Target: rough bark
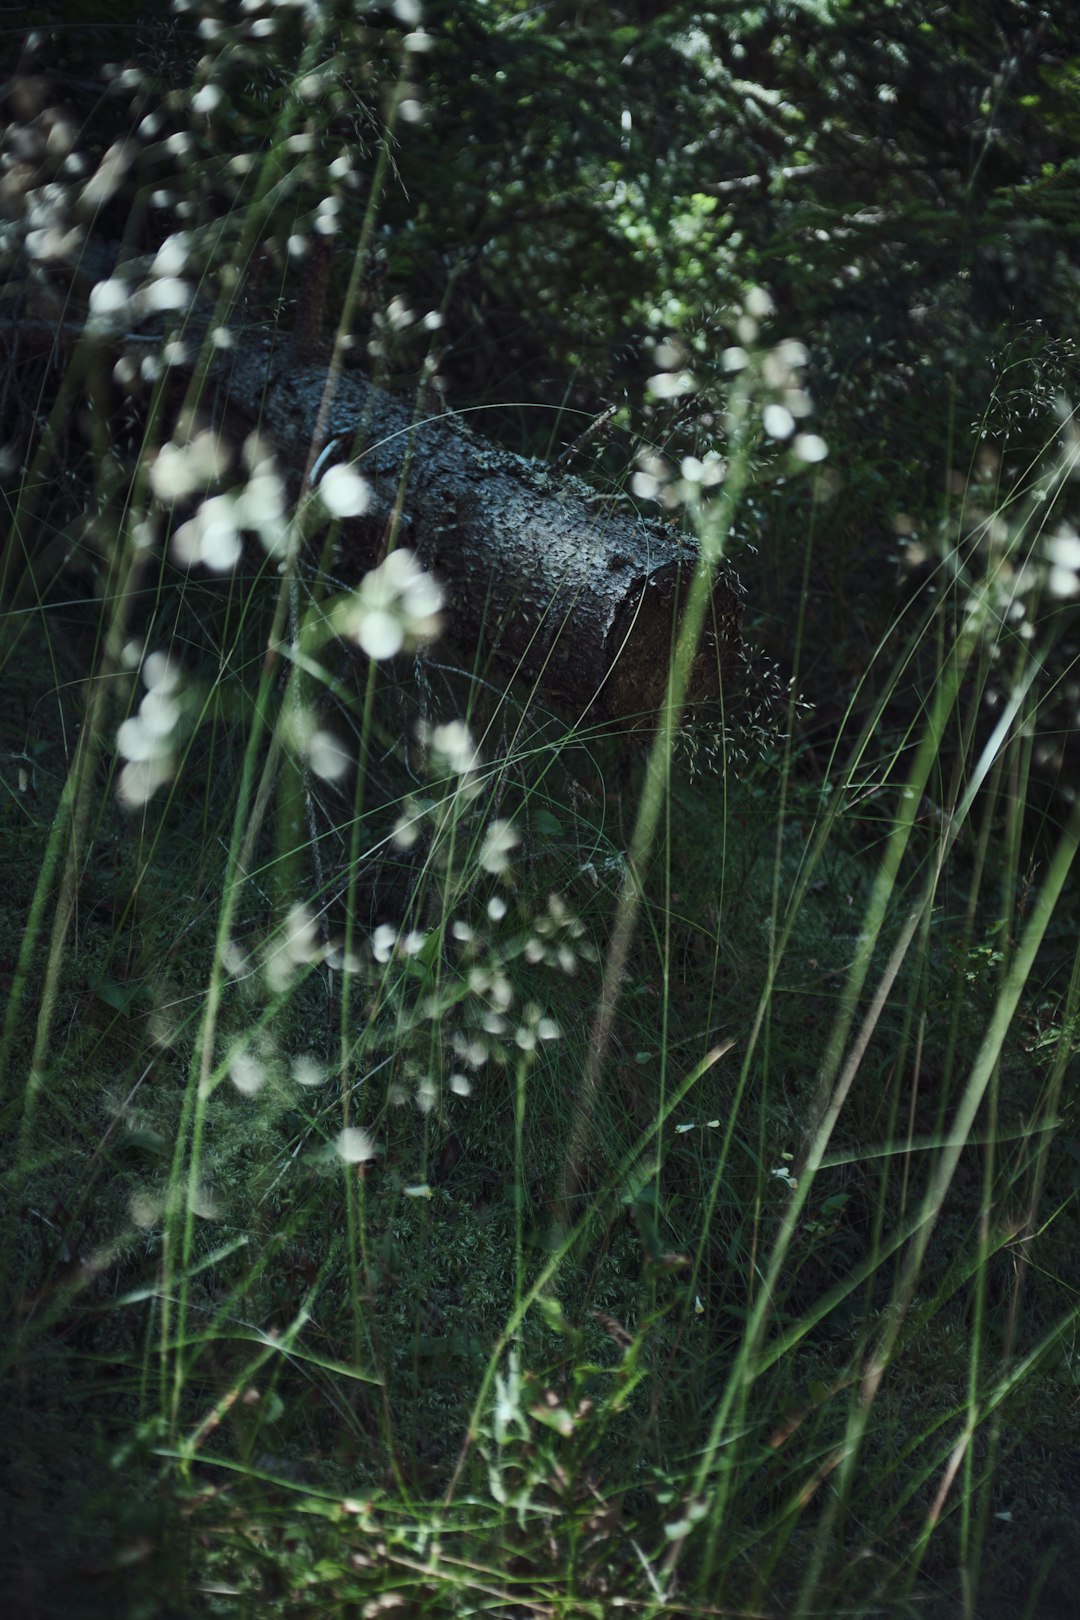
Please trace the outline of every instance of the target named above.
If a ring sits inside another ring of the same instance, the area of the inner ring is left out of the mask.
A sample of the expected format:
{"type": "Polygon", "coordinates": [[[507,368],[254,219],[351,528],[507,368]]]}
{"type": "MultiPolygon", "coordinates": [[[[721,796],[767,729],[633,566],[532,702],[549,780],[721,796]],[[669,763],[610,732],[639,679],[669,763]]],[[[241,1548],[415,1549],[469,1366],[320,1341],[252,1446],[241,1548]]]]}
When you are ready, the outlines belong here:
{"type": "MultiPolygon", "coordinates": [[[[343,523],[332,572],[343,587],[354,585],[385,549],[395,506],[399,505],[397,543],[410,545],[440,578],[448,595],[447,630],[453,640],[469,650],[479,641],[508,669],[573,707],[581,718],[648,724],[663,703],[677,620],[700,555],[691,539],[603,497],[581,481],[504,450],[472,432],[457,417],[418,411],[414,400],[378,389],[353,371],[338,371],[329,389],[327,362],[249,330],[212,363],[198,413],[235,434],[255,425],[269,437],[294,494],[311,485],[331,464],[352,459],[375,489],[370,513],[343,523]]],[[[741,650],[739,591],[733,577],[721,572],[715,579],[706,631],[693,665],[687,696],[691,707],[717,697],[741,650]]],[[[63,339],[63,331],[23,322],[15,328],[30,348],[63,339]]],[[[173,367],[181,393],[191,367],[173,367]]]]}
{"type": "MultiPolygon", "coordinates": [[[[412,400],[377,389],[353,372],[341,372],[328,395],[326,363],[294,363],[291,351],[246,342],[228,359],[229,408],[241,407],[268,434],[285,466],[309,481],[335,462],[351,460],[375,488],[371,513],[344,525],[334,572],[347,585],[378,558],[396,501],[402,502],[398,543],[408,543],[442,580],[449,596],[447,624],[456,641],[471,646],[477,636],[507,666],[593,718],[648,722],[663,702],[672,642],[682,602],[699,559],[688,538],[618,507],[575,478],[556,476],[543,465],[502,450],[442,413],[434,420],[412,400]]],[[[729,575],[716,579],[709,625],[693,667],[688,698],[693,705],[716,697],[740,650],[738,588],[729,575]]]]}

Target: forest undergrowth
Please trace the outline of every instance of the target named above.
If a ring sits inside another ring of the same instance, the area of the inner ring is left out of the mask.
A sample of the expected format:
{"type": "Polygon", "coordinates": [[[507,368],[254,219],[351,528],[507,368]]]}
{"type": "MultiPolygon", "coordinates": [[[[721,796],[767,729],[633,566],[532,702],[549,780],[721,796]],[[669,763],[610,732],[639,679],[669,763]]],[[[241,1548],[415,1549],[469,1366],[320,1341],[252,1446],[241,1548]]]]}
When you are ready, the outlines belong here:
{"type": "Polygon", "coordinates": [[[844,448],[810,395],[813,334],[785,335],[774,298],[750,276],[708,323],[657,338],[645,393],[618,420],[622,497],[683,527],[698,563],[672,649],[666,706],[632,726],[572,726],[548,697],[457,639],[442,584],[411,549],[396,505],[379,561],[347,589],[329,564],[341,527],[369,504],[362,439],[296,491],[258,430],[235,442],[219,430],[220,359],[251,325],[300,324],[293,271],[350,224],[327,295],[329,374],[357,350],[384,384],[408,374],[439,408],[441,314],[369,279],[400,149],[423,114],[414,65],[430,47],[416,7],[398,4],[373,23],[255,8],[172,41],[173,67],[191,49],[195,88],[165,93],[149,69],[114,68],[107,104],[80,130],[33,41],[8,89],[4,216],[4,741],[0,929],[3,1188],[4,1588],[28,1615],[797,1616],[1068,1617],[1079,1577],[1075,1078],[1080,1026],[1076,792],[1048,777],[1078,698],[1067,648],[1080,570],[1073,477],[1080,444],[1069,407],[1018,475],[958,431],[940,507],[904,534],[906,574],[827,727],[818,728],[804,681],[826,652],[801,592],[786,630],[785,696],[765,723],[734,704],[692,711],[685,693],[714,578],[765,498],[778,525],[767,541],[806,580],[827,556],[844,448]]]}

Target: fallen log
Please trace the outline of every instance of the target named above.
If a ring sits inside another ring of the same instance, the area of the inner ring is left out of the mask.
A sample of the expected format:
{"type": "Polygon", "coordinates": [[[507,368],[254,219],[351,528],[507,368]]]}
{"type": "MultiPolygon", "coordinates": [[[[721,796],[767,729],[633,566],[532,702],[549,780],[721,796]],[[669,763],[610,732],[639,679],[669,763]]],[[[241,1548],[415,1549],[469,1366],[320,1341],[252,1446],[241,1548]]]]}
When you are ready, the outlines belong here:
{"type": "MultiPolygon", "coordinates": [[[[373,487],[374,498],[366,516],[343,522],[334,575],[348,586],[378,559],[396,503],[400,504],[398,543],[408,544],[440,578],[448,596],[447,622],[454,640],[472,646],[476,637],[506,666],[594,719],[647,723],[664,701],[669,660],[679,612],[700,557],[689,538],[607,502],[586,484],[495,446],[448,415],[418,416],[412,400],[376,388],[352,371],[339,372],[328,392],[326,362],[296,362],[290,349],[247,340],[226,355],[228,413],[239,410],[269,436],[284,469],[311,482],[334,463],[351,460],[373,487]]],[[[720,572],[714,583],[708,627],[692,667],[687,700],[692,707],[717,697],[741,650],[739,591],[731,576],[720,572]]]]}
{"type": "MultiPolygon", "coordinates": [[[[328,363],[257,329],[237,333],[235,345],[213,357],[198,411],[216,427],[239,436],[255,425],[270,441],[294,497],[338,462],[352,460],[373,488],[373,498],[366,516],[344,520],[332,566],[335,582],[348,589],[382,557],[394,513],[397,543],[409,545],[442,582],[447,598],[446,626],[452,640],[470,651],[479,642],[505,667],[576,710],[580,718],[648,725],[664,701],[669,663],[680,612],[700,556],[692,539],[603,497],[582,481],[493,445],[447,412],[425,416],[410,398],[379,389],[354,371],[338,369],[328,387],[328,363]]],[[[717,698],[741,659],[741,595],[732,575],[717,571],[706,628],[691,670],[686,702],[691,709],[717,698]]],[[[72,348],[82,329],[34,322],[10,322],[24,348],[72,348]]],[[[192,372],[193,361],[170,366],[181,393],[192,372]]],[[[116,332],[100,337],[110,347],[125,347],[116,332]]]]}

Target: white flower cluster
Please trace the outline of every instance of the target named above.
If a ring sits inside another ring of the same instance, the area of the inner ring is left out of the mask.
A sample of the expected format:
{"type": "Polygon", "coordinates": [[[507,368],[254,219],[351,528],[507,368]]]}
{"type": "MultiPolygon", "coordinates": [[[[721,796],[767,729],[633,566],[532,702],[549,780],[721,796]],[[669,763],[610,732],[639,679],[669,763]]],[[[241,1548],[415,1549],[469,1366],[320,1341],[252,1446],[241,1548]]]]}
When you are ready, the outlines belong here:
{"type": "Polygon", "coordinates": [[[271,992],[280,993],[289,988],[300,968],[323,960],[328,954],[320,918],[302,903],[296,903],[290,909],[279,932],[267,943],[265,965],[266,982],[271,992]]]}
{"type": "Polygon", "coordinates": [[[327,782],[339,782],[346,776],[354,761],[355,753],[336,732],[319,723],[319,716],[313,708],[297,705],[287,710],[281,719],[282,735],[287,744],[306,760],[313,773],[327,782]]]}
{"type": "MultiPolygon", "coordinates": [[[[1026,642],[1034,639],[1040,619],[1039,603],[1044,594],[1052,599],[1066,599],[1080,595],[1080,536],[1070,522],[1062,518],[1052,532],[1043,534],[1038,545],[1031,545],[1027,521],[1011,524],[1003,512],[995,511],[981,517],[969,535],[974,541],[966,567],[959,574],[968,592],[964,610],[964,627],[969,634],[989,635],[991,656],[996,660],[1001,655],[1000,632],[1004,625],[1026,642]]],[[[907,546],[907,561],[917,561],[921,548],[907,546]]]]}
{"type": "Polygon", "coordinates": [[[412,552],[406,549],[396,549],[380,565],[365,576],[357,590],[336,604],[331,613],[332,628],[341,636],[358,644],[371,659],[380,660],[392,658],[405,648],[420,645],[433,640],[439,632],[443,593],[437,581],[424,570],[412,552]]]}
{"type": "Polygon", "coordinates": [[[374,931],[371,942],[372,952],[376,961],[381,964],[387,963],[395,956],[411,957],[417,955],[426,941],[427,935],[415,930],[401,934],[389,924],[380,924],[374,931]]]}
{"type": "Polygon", "coordinates": [[[126,762],[120,772],[118,790],[122,802],[132,809],[144,806],[158,789],[172,778],[176,763],[176,735],[183,711],[181,692],[182,678],[179,666],[166,653],[156,652],[143,659],[141,674],[146,691],[137,712],[122,721],[117,733],[117,750],[126,762]]]}
{"type": "Polygon", "coordinates": [[[360,516],[369,509],[371,497],[370,485],[350,465],[345,463],[332,466],[324,474],[319,483],[319,496],[328,513],[335,518],[360,516]]]}
{"type": "MultiPolygon", "coordinates": [[[[759,348],[760,324],[774,313],[770,297],[762,288],[752,288],[732,315],[736,342],[720,352],[720,369],[732,376],[745,372],[748,378],[737,385],[744,402],[751,400],[760,410],[765,437],[785,446],[797,462],[817,463],[827,456],[827,443],[816,434],[797,431],[798,423],[812,412],[812,403],[800,376],[809,359],[804,344],[788,338],[767,349],[759,348]]],[[[631,481],[632,493],[641,500],[655,500],[669,510],[701,503],[711,489],[723,483],[728,473],[727,460],[716,451],[682,457],[677,470],[654,452],[646,449],[639,458],[638,469],[631,481]]],[[[648,394],[655,401],[673,401],[698,390],[696,375],[687,368],[687,352],[680,342],[669,337],[654,347],[654,359],[663,369],[648,379],[648,394]]]]}
{"type": "MultiPolygon", "coordinates": [[[[244,444],[243,457],[248,477],[242,488],[206,496],[192,517],[174,530],[171,543],[174,558],[181,566],[190,567],[201,564],[215,572],[227,572],[239,563],[243,549],[243,531],[255,532],[267,553],[273,556],[286,550],[288,532],[285,487],[263,442],[253,433],[244,444]]],[[[159,451],[150,473],[151,488],[161,503],[169,505],[207,487],[225,474],[231,462],[230,452],[220,439],[203,429],[184,444],[168,443],[159,451]]]]}
{"type": "Polygon", "coordinates": [[[1052,596],[1061,597],[1075,596],[1080,590],[1080,536],[1071,524],[1063,521],[1045,543],[1046,558],[1049,565],[1047,580],[1048,588],[1052,596]]]}
{"type": "Polygon", "coordinates": [[[560,895],[553,893],[549,896],[546,911],[534,920],[531,934],[525,943],[524,954],[526,961],[532,964],[544,964],[555,967],[567,974],[575,974],[580,958],[595,960],[595,951],[590,941],[584,941],[584,924],[570,912],[560,895]]]}
{"type": "Polygon", "coordinates": [[[452,1052],[459,1067],[450,1077],[451,1090],[466,1096],[471,1089],[471,1081],[460,1069],[478,1070],[491,1061],[500,1066],[507,1062],[512,1046],[524,1053],[532,1053],[540,1043],[559,1040],[561,1032],[556,1020],[544,1014],[540,1005],[530,1001],[517,1013],[513,1010],[514,992],[502,969],[473,967],[469,975],[469,988],[474,1007],[475,1027],[455,1030],[451,1037],[452,1052]]]}
{"type": "Polygon", "coordinates": [[[463,805],[477,798],[483,788],[481,776],[482,757],[467,725],[460,720],[434,725],[422,720],[416,727],[417,740],[429,755],[429,771],[433,778],[446,777],[455,778],[448,793],[443,799],[407,797],[392,834],[395,845],[402,849],[412,848],[426,831],[437,841],[463,805]]]}

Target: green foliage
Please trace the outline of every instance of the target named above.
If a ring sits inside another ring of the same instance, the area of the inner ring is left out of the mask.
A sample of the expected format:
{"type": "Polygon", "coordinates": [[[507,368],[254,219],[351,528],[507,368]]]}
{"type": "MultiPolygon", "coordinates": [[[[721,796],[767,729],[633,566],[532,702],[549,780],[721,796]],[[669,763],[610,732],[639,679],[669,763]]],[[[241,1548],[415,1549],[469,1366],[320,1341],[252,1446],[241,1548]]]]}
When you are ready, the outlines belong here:
{"type": "Polygon", "coordinates": [[[112,44],[112,24],[39,37],[10,82],[3,187],[6,497],[0,1080],[5,1139],[3,1420],[20,1439],[8,1529],[28,1614],[610,1614],[619,1603],[649,1613],[1068,1615],[1080,1560],[1068,1413],[1076,1404],[1077,799],[1067,771],[1077,700],[1072,425],[1076,82],[1068,16],[1011,0],[976,6],[490,4],[190,9],[99,82],[81,77],[82,46],[112,44]],[[299,501],[258,434],[232,446],[215,429],[229,345],[274,326],[367,360],[382,381],[464,409],[521,448],[570,446],[605,403],[621,411],[577,452],[609,499],[659,509],[693,536],[704,559],[681,622],[665,709],[648,735],[574,731],[527,689],[452,666],[437,643],[444,597],[388,518],[387,555],[357,584],[335,577],[334,536],[373,497],[354,467],[321,465],[299,501]],[[689,669],[719,557],[738,552],[749,585],[750,631],[783,662],[748,713],[683,713],[689,669]]]}

